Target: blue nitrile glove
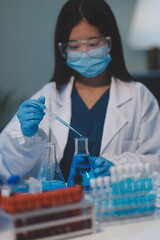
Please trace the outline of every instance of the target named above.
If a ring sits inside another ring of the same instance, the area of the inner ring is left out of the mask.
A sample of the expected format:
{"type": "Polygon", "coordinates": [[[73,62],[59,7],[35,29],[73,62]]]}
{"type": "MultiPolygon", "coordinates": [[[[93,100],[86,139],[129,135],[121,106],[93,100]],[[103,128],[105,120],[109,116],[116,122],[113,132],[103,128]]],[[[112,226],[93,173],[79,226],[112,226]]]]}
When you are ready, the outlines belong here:
{"type": "Polygon", "coordinates": [[[30,99],[23,102],[20,106],[17,113],[17,116],[19,120],[21,125],[21,129],[24,136],[30,137],[35,135],[35,134],[38,130],[38,126],[46,112],[42,111],[46,108],[44,104],[45,102],[45,98],[46,97],[42,96],[37,99],[30,99]]]}
{"type": "Polygon", "coordinates": [[[111,162],[102,157],[98,156],[100,157],[91,157],[92,163],[93,169],[94,167],[94,172],[96,177],[101,176],[109,176],[110,174],[110,167],[115,165],[111,162]]]}
{"type": "Polygon", "coordinates": [[[80,155],[74,155],[72,166],[72,167],[77,168],[78,166],[81,170],[89,172],[90,170],[90,158],[89,160],[90,156],[88,155],[84,156],[80,155]]]}

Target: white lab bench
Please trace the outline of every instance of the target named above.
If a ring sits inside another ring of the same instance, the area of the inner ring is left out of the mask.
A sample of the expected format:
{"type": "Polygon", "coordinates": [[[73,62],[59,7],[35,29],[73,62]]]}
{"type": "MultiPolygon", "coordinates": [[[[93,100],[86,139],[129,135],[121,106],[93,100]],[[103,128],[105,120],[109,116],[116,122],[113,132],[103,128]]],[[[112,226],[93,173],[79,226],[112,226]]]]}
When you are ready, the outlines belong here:
{"type": "MultiPolygon", "coordinates": [[[[157,216],[153,217],[147,217],[143,219],[134,218],[136,219],[126,221],[126,220],[112,224],[106,224],[108,223],[101,224],[102,228],[100,231],[93,234],[86,235],[77,237],[76,238],[72,238],[72,240],[124,240],[152,240],[150,239],[159,240],[160,238],[160,216],[157,216]]],[[[10,236],[9,231],[5,232],[0,232],[0,239],[3,240],[10,240],[10,236]]],[[[50,240],[54,240],[54,237],[51,237],[50,240]]],[[[45,240],[45,238],[44,238],[40,240],[45,240]]]]}
{"type": "Polygon", "coordinates": [[[124,240],[152,240],[150,239],[159,240],[160,238],[160,218],[158,219],[145,219],[141,221],[137,221],[139,220],[137,219],[133,222],[117,224],[111,226],[107,226],[107,223],[105,226],[102,230],[102,231],[91,235],[81,236],[73,239],[76,240],[124,240]]]}

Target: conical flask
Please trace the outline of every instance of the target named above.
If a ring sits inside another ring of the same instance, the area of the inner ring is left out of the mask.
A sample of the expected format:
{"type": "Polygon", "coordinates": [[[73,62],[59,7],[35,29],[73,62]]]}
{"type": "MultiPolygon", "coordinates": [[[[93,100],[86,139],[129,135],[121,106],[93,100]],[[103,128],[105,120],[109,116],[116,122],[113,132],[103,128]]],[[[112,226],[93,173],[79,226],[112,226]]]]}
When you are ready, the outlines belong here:
{"type": "Polygon", "coordinates": [[[88,138],[83,137],[81,138],[75,138],[75,152],[73,157],[69,175],[68,182],[68,186],[72,186],[75,184],[74,181],[74,176],[76,173],[76,169],[79,168],[80,168],[80,173],[82,177],[82,184],[84,188],[84,190],[88,191],[90,188],[90,180],[91,178],[95,178],[94,171],[92,167],[92,164],[90,156],[88,149],[88,138]]]}
{"type": "Polygon", "coordinates": [[[56,151],[55,144],[53,143],[48,143],[44,145],[44,153],[42,156],[42,162],[38,175],[38,180],[42,182],[42,190],[45,191],[62,188],[66,187],[63,175],[60,168],[56,158],[56,151]]]}

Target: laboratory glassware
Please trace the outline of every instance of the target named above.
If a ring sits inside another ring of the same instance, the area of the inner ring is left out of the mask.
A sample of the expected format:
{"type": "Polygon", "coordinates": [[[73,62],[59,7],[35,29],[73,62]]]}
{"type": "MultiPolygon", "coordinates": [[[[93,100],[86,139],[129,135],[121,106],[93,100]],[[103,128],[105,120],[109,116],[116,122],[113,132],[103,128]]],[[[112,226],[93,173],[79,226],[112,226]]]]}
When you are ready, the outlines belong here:
{"type": "Polygon", "coordinates": [[[12,195],[20,193],[28,193],[29,191],[29,187],[28,183],[25,182],[25,180],[23,180],[20,176],[16,175],[12,175],[8,180],[7,178],[7,183],[9,190],[9,195],[12,195]]]}
{"type": "Polygon", "coordinates": [[[92,167],[92,163],[90,155],[88,149],[88,138],[84,137],[80,137],[82,138],[74,138],[75,142],[75,150],[69,174],[68,181],[68,186],[72,186],[75,184],[74,181],[74,177],[76,173],[76,169],[79,168],[80,168],[80,173],[82,177],[82,186],[83,186],[85,191],[87,192],[90,188],[90,179],[95,178],[94,171],[92,167]]]}
{"type": "Polygon", "coordinates": [[[42,156],[42,162],[38,175],[38,180],[42,182],[42,189],[43,191],[47,191],[66,187],[63,175],[57,161],[56,154],[56,145],[53,143],[48,143],[44,145],[44,153],[42,156]]]}
{"type": "Polygon", "coordinates": [[[52,112],[47,108],[45,108],[44,111],[49,114],[52,118],[57,120],[70,129],[74,132],[81,137],[83,136],[73,128],[66,122],[53,112],[52,112]]]}

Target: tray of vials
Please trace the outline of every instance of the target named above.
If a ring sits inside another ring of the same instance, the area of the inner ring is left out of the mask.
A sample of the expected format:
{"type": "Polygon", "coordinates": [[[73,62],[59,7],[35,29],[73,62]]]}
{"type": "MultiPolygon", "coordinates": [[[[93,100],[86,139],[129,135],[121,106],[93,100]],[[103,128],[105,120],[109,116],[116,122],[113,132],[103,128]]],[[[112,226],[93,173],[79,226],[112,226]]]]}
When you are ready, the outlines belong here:
{"type": "Polygon", "coordinates": [[[153,186],[152,176],[150,169],[150,165],[146,164],[140,164],[136,165],[115,166],[111,168],[111,176],[104,177],[100,177],[91,180],[91,196],[94,200],[97,220],[101,222],[112,220],[116,220],[136,217],[152,215],[156,208],[156,191],[153,186]]]}
{"type": "Polygon", "coordinates": [[[27,194],[29,195],[20,194],[10,197],[6,197],[1,200],[0,220],[1,230],[6,231],[8,236],[9,236],[8,240],[16,240],[43,239],[47,240],[52,239],[52,240],[65,239],[91,233],[94,231],[94,219],[93,202],[83,198],[83,192],[82,188],[77,186],[64,189],[35,194],[27,194]],[[4,204],[4,200],[7,200],[6,205],[4,204]],[[22,198],[22,201],[19,200],[22,198]]]}

